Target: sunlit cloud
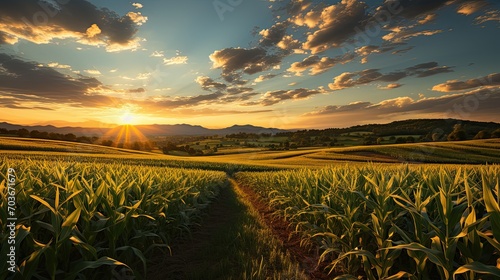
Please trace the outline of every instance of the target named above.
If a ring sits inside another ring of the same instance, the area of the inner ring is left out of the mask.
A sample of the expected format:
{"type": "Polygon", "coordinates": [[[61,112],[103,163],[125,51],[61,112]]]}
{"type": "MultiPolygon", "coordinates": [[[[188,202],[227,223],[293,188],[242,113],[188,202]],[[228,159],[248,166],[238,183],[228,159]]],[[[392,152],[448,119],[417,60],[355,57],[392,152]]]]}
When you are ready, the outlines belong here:
{"type": "Polygon", "coordinates": [[[154,57],[164,57],[164,51],[155,51],[149,56],[154,57]]]}
{"type": "Polygon", "coordinates": [[[187,64],[188,58],[187,56],[173,56],[175,57],[168,58],[164,58],[163,61],[165,65],[172,65],[187,64]]]}
{"type": "Polygon", "coordinates": [[[389,84],[385,85],[387,86],[379,86],[380,89],[393,89],[398,88],[402,86],[402,84],[396,83],[391,83],[389,84]]]}
{"type": "Polygon", "coordinates": [[[454,80],[450,80],[444,83],[433,86],[432,90],[437,91],[444,92],[448,92],[464,90],[485,86],[496,86],[500,85],[500,73],[495,73],[479,78],[471,79],[464,81],[454,80]]]}
{"type": "Polygon", "coordinates": [[[132,3],[132,7],[133,5],[136,9],[140,9],[144,7],[143,6],[141,3],[132,3]]]}
{"type": "Polygon", "coordinates": [[[57,39],[72,39],[83,44],[95,46],[105,46],[108,51],[117,51],[137,48],[138,40],[134,37],[137,30],[135,26],[137,22],[142,24],[145,18],[136,13],[131,17],[127,15],[121,17],[109,10],[101,9],[86,1],[68,1],[63,5],[53,2],[44,2],[53,16],[44,20],[33,16],[37,12],[43,11],[37,0],[27,0],[25,1],[15,1],[4,4],[0,12],[0,43],[15,43],[20,38],[38,44],[48,44],[57,39]],[[75,17],[74,14],[85,14],[85,17],[75,17]]]}
{"type": "Polygon", "coordinates": [[[101,75],[101,72],[99,70],[93,69],[88,69],[90,70],[85,70],[83,71],[91,75],[101,75]]]}
{"type": "Polygon", "coordinates": [[[142,12],[131,12],[127,13],[127,15],[134,23],[140,26],[141,25],[147,22],[148,18],[147,16],[144,16],[140,13],[142,12]]]}
{"type": "Polygon", "coordinates": [[[51,62],[53,63],[48,63],[47,66],[49,67],[63,69],[70,69],[71,67],[70,65],[60,64],[57,62],[51,62]]]}
{"type": "Polygon", "coordinates": [[[383,74],[377,69],[367,69],[356,72],[345,72],[333,78],[333,83],[327,84],[331,90],[339,90],[349,88],[374,82],[395,82],[407,77],[412,76],[421,78],[439,74],[442,73],[453,72],[452,67],[444,66],[438,66],[438,62],[430,62],[426,63],[422,63],[405,69],[383,74]]]}
{"type": "Polygon", "coordinates": [[[484,1],[478,0],[480,1],[469,1],[460,5],[457,10],[457,13],[465,15],[470,15],[477,12],[487,5],[488,4],[484,1]]]}

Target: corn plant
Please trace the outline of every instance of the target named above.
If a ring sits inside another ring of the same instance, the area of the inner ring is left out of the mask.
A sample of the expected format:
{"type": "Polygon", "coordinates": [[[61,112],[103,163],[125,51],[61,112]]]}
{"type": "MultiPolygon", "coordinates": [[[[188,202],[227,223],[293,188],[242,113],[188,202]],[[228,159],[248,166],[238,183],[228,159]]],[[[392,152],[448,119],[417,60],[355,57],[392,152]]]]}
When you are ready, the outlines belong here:
{"type": "Polygon", "coordinates": [[[270,202],[276,212],[297,225],[296,230],[302,232],[305,239],[315,242],[323,249],[321,260],[331,262],[330,271],[340,275],[339,280],[364,275],[370,279],[397,279],[401,278],[428,279],[437,275],[443,279],[462,277],[466,279],[493,279],[500,275],[500,233],[499,166],[441,166],[427,165],[423,166],[368,164],[352,166],[347,165],[331,167],[313,171],[307,170],[255,173],[246,172],[238,173],[236,177],[240,183],[251,187],[270,202]]]}
{"type": "MultiPolygon", "coordinates": [[[[120,275],[132,275],[139,279],[146,277],[147,257],[157,248],[168,248],[173,239],[184,234],[189,234],[190,225],[195,224],[201,212],[227,183],[226,175],[222,172],[214,171],[190,170],[112,163],[100,163],[68,161],[16,160],[2,158],[0,162],[0,187],[2,199],[0,203],[0,243],[6,245],[5,220],[6,215],[5,192],[7,168],[14,168],[18,179],[16,187],[17,216],[16,241],[18,256],[18,272],[15,277],[26,279],[69,279],[102,277],[109,278],[120,275]]],[[[4,263],[0,263],[0,278],[4,278],[8,275],[4,263]]],[[[2,246],[2,254],[6,247],[2,246]]]]}

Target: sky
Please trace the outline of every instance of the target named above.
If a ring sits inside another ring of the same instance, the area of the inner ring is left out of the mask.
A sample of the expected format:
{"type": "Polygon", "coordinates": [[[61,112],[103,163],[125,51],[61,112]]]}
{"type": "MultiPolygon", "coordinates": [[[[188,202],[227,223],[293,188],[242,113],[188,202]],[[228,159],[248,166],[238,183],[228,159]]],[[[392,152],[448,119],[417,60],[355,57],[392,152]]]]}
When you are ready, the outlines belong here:
{"type": "Polygon", "coordinates": [[[186,0],[182,1],[40,0],[0,0],[0,121],[26,125],[43,124],[102,127],[120,124],[189,124],[215,128],[246,124],[287,129],[345,127],[354,125],[420,118],[451,118],[500,122],[500,0],[353,0],[331,1],[296,0],[186,0]]]}

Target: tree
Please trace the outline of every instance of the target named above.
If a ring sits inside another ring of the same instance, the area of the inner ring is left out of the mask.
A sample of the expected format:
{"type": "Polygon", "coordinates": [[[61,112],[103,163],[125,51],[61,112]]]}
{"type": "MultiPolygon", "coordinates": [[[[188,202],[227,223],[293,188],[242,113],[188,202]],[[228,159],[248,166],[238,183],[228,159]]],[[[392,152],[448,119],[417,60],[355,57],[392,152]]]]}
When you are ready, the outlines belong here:
{"type": "Polygon", "coordinates": [[[384,138],[380,137],[377,138],[377,143],[378,145],[382,144],[382,143],[384,140],[384,138]]]}
{"type": "Polygon", "coordinates": [[[409,143],[414,143],[415,142],[415,138],[411,136],[409,136],[406,138],[406,142],[409,143]]]}
{"type": "Polygon", "coordinates": [[[106,146],[113,146],[113,141],[111,140],[103,140],[101,143],[101,145],[106,146]]]}
{"type": "Polygon", "coordinates": [[[21,129],[19,129],[17,135],[20,137],[28,137],[30,136],[30,132],[27,129],[23,128],[21,129]]]}
{"type": "Polygon", "coordinates": [[[395,142],[396,144],[405,143],[406,143],[406,139],[403,137],[398,137],[395,142]]]}
{"type": "Polygon", "coordinates": [[[500,128],[498,129],[497,129],[491,133],[491,138],[500,138],[500,128]]]}
{"type": "Polygon", "coordinates": [[[448,135],[447,140],[450,141],[462,141],[467,139],[467,134],[466,134],[464,126],[461,124],[455,124],[454,127],[453,131],[448,135]]]}
{"type": "Polygon", "coordinates": [[[473,139],[489,139],[491,136],[489,132],[485,130],[482,130],[478,132],[473,139]]]}

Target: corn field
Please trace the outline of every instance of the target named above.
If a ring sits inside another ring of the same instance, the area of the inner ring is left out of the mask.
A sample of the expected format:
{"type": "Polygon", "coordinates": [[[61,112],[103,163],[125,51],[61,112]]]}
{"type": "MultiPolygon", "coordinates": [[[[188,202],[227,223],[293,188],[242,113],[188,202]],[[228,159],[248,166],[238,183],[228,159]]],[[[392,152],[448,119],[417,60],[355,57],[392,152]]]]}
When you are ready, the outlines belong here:
{"type": "Polygon", "coordinates": [[[343,165],[317,170],[303,169],[299,170],[255,173],[241,172],[236,174],[237,181],[259,193],[280,215],[292,223],[298,232],[302,233],[304,244],[315,244],[321,248],[321,260],[329,264],[330,273],[338,279],[355,279],[359,276],[370,279],[500,279],[500,166],[466,166],[450,165],[446,166],[428,165],[413,166],[396,164],[390,165],[343,165]]]}
{"type": "MultiPolygon", "coordinates": [[[[198,221],[201,212],[227,183],[226,173],[216,171],[191,170],[112,163],[99,163],[71,161],[54,161],[0,158],[0,244],[7,244],[8,235],[6,231],[7,209],[6,189],[8,167],[16,170],[16,246],[18,271],[15,275],[16,279],[100,279],[123,278],[132,276],[138,279],[145,278],[147,259],[157,248],[167,251],[173,239],[189,233],[189,227],[198,221]]],[[[6,264],[3,260],[0,264],[0,279],[7,278],[6,264]]],[[[0,255],[6,256],[8,246],[1,246],[0,255]]]]}

